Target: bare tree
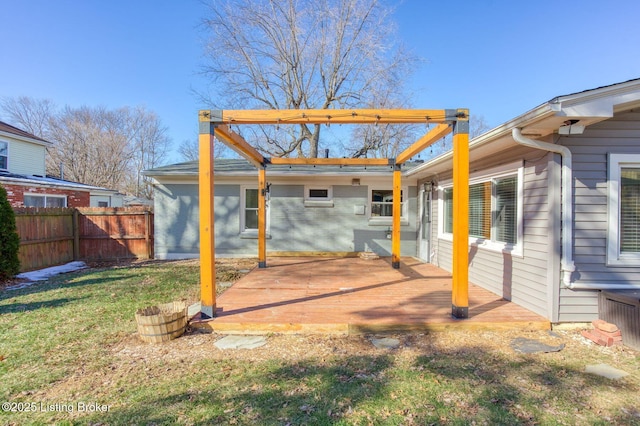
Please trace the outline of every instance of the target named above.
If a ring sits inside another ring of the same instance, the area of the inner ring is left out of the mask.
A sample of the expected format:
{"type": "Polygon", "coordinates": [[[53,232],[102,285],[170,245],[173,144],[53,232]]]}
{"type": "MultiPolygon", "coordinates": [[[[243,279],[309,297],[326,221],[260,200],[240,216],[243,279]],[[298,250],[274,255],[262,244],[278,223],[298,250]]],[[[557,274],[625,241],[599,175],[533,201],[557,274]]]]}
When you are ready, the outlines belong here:
{"type": "Polygon", "coordinates": [[[168,153],[170,141],[167,135],[167,129],[156,114],[142,107],[131,108],[127,107],[111,110],[101,107],[87,107],[73,108],[68,106],[58,110],[51,101],[21,97],[3,99],[0,106],[7,119],[19,127],[52,142],[53,146],[48,149],[47,164],[47,174],[61,177],[61,169],[64,170],[64,179],[114,189],[134,195],[148,197],[152,195],[150,182],[141,175],[142,170],[160,165],[168,153]]]}
{"type": "Polygon", "coordinates": [[[199,159],[199,147],[197,139],[186,139],[181,142],[178,148],[178,152],[181,156],[184,161],[195,161],[199,159]]]}
{"type": "Polygon", "coordinates": [[[65,179],[98,186],[116,189],[124,189],[127,185],[127,180],[132,170],[133,150],[128,136],[125,132],[127,121],[123,110],[109,111],[102,107],[92,108],[84,106],[74,109],[66,106],[59,115],[52,126],[51,135],[56,144],[49,152],[47,170],[49,174],[56,175],[59,167],[63,166],[65,179]]]}
{"type": "Polygon", "coordinates": [[[57,109],[56,105],[50,99],[36,99],[24,96],[18,97],[9,97],[3,98],[0,102],[0,107],[3,112],[3,116],[14,125],[34,135],[44,139],[48,138],[52,120],[57,109]]]}
{"type": "Polygon", "coordinates": [[[170,140],[167,134],[167,128],[161,124],[160,120],[156,113],[149,111],[142,107],[138,107],[133,110],[125,109],[122,113],[126,116],[128,125],[125,133],[130,136],[130,144],[133,151],[133,156],[132,163],[135,174],[135,185],[130,185],[127,192],[147,198],[153,198],[153,189],[151,179],[141,174],[144,170],[160,165],[166,157],[170,146],[170,140]]]}
{"type": "MultiPolygon", "coordinates": [[[[374,90],[390,82],[389,76],[396,76],[412,58],[396,42],[390,11],[377,0],[238,0],[212,2],[209,16],[204,23],[209,36],[205,51],[210,64],[204,70],[212,79],[219,91],[212,106],[223,109],[231,104],[235,108],[282,109],[328,109],[358,107],[366,104],[377,105],[374,90]]],[[[245,135],[258,149],[275,156],[317,157],[322,125],[273,126],[247,130],[245,135]]],[[[402,79],[397,78],[390,88],[400,91],[402,79]]]]}
{"type": "MultiPolygon", "coordinates": [[[[197,161],[199,158],[199,143],[197,137],[190,139],[186,139],[181,142],[178,148],[178,152],[184,161],[197,161]]],[[[235,156],[233,152],[223,143],[216,138],[214,141],[214,158],[229,158],[235,156]]]]}

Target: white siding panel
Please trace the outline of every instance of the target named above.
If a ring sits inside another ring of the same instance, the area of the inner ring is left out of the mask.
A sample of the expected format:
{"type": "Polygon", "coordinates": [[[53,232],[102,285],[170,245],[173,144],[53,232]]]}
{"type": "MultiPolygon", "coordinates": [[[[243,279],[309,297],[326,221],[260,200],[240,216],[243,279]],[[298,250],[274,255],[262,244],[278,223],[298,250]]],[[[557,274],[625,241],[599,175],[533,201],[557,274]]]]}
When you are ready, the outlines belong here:
{"type": "Polygon", "coordinates": [[[46,147],[39,145],[6,138],[2,140],[9,142],[9,149],[8,168],[9,172],[19,174],[46,176],[45,163],[46,147]]]}

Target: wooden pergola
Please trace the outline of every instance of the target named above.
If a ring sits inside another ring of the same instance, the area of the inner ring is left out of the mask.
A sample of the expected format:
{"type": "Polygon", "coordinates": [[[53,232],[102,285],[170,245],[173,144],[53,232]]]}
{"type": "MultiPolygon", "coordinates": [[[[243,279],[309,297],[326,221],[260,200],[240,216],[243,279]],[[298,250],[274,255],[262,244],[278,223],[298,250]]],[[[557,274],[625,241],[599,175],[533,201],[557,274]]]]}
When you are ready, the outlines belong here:
{"type": "Polygon", "coordinates": [[[201,314],[204,319],[214,317],[216,305],[214,217],[214,137],[216,137],[250,162],[258,171],[258,259],[260,268],[266,268],[266,171],[268,165],[319,165],[362,166],[387,165],[393,167],[392,248],[391,265],[397,269],[400,265],[400,232],[402,164],[453,131],[453,224],[452,315],[457,318],[468,318],[468,241],[469,121],[468,109],[416,110],[356,109],[352,110],[200,110],[199,115],[199,182],[201,293],[201,314]],[[402,123],[436,123],[435,127],[394,158],[266,158],[239,135],[231,130],[230,125],[347,124],[397,124],[402,123]]]}

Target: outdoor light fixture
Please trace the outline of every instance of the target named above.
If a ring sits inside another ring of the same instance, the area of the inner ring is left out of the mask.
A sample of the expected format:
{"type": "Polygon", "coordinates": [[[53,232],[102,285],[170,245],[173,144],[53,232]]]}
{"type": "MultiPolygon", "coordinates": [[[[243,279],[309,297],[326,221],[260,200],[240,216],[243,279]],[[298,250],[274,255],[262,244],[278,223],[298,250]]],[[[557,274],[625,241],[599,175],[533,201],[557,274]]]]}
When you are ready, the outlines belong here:
{"type": "Polygon", "coordinates": [[[351,185],[354,186],[360,186],[360,180],[359,178],[355,178],[353,179],[352,180],[351,185]]]}
{"type": "Polygon", "coordinates": [[[580,121],[576,119],[570,119],[565,121],[564,121],[563,125],[559,127],[558,132],[561,135],[568,135],[581,134],[584,132],[585,126],[575,124],[580,121]]]}

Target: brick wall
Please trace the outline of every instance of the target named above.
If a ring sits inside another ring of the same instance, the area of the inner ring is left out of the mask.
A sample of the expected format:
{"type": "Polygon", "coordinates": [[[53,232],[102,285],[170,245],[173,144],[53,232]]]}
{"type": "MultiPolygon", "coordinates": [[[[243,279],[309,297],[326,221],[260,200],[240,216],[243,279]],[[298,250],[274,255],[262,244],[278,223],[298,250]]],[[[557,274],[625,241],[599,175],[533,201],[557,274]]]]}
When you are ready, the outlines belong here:
{"type": "Polygon", "coordinates": [[[9,184],[2,184],[3,186],[7,192],[8,199],[12,207],[24,207],[24,193],[48,195],[67,196],[67,207],[90,207],[90,192],[44,187],[33,187],[9,184]]]}

